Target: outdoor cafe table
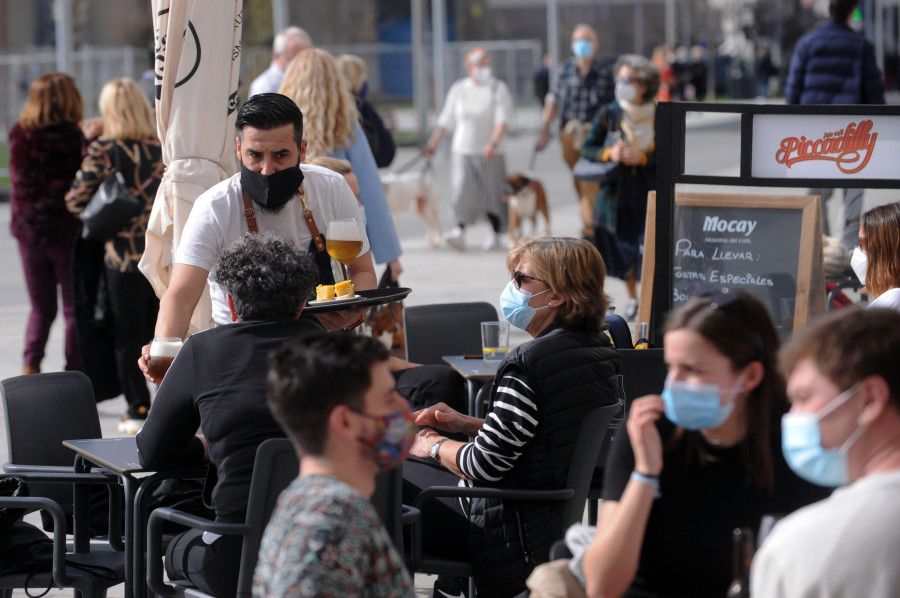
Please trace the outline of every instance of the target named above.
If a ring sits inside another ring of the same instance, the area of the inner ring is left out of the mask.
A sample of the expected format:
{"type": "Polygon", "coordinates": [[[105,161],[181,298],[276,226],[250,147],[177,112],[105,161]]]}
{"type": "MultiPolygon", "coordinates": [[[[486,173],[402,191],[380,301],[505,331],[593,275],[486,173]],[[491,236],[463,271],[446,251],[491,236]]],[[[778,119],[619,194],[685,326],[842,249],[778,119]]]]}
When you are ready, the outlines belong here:
{"type": "Polygon", "coordinates": [[[67,440],[62,444],[77,453],[75,464],[76,471],[87,470],[86,461],[119,475],[124,488],[125,502],[125,570],[126,578],[124,598],[142,598],[146,592],[144,559],[145,529],[144,497],[162,480],[176,478],[205,478],[207,465],[183,469],[165,471],[156,473],[142,468],[139,461],[135,437],[67,440]]]}
{"type": "Polygon", "coordinates": [[[461,376],[465,379],[468,396],[468,414],[475,417],[481,417],[483,409],[477,403],[478,392],[483,385],[492,381],[497,372],[498,367],[494,364],[486,364],[481,355],[448,355],[441,358],[461,376]]]}

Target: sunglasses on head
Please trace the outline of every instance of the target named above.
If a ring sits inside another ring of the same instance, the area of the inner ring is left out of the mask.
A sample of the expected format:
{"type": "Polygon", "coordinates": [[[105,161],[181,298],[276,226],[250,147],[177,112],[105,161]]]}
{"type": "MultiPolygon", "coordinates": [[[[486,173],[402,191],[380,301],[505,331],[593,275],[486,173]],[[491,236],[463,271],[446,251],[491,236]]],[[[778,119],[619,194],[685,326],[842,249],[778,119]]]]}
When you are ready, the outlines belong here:
{"type": "Polygon", "coordinates": [[[527,275],[519,271],[514,271],[513,277],[517,289],[520,289],[524,281],[528,280],[533,281],[537,281],[546,284],[544,280],[536,277],[527,275]]]}

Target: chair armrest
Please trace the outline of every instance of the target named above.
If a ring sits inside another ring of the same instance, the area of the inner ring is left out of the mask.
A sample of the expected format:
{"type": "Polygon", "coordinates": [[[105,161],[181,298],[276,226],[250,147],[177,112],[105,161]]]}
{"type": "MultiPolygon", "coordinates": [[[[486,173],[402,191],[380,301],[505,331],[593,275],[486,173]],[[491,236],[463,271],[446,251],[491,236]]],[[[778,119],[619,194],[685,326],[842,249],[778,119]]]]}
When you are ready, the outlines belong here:
{"type": "Polygon", "coordinates": [[[65,532],[66,526],[65,515],[61,506],[51,499],[43,497],[0,497],[0,507],[24,508],[31,511],[36,510],[41,510],[49,513],[54,522],[52,568],[52,574],[54,582],[58,587],[73,587],[72,579],[65,573],[66,565],[66,545],[65,532]]]}
{"type": "Polygon", "coordinates": [[[81,473],[73,471],[71,467],[64,468],[60,471],[54,471],[50,469],[24,469],[9,473],[13,475],[20,477],[28,482],[37,483],[65,483],[95,485],[107,485],[114,484],[118,485],[119,479],[115,474],[100,472],[81,473]]]}
{"type": "Polygon", "coordinates": [[[175,595],[175,590],[163,582],[162,551],[163,522],[168,521],[192,528],[223,535],[248,535],[252,530],[252,526],[239,523],[226,523],[218,522],[186,513],[170,507],[161,507],[152,511],[149,517],[147,535],[147,559],[146,580],[148,585],[156,595],[169,597],[175,595]]]}
{"type": "MultiPolygon", "coordinates": [[[[476,487],[435,486],[422,490],[416,497],[411,508],[419,513],[409,517],[412,526],[411,533],[411,544],[412,572],[422,570],[422,541],[423,525],[421,513],[424,502],[429,499],[440,497],[496,498],[508,500],[541,501],[563,501],[572,498],[576,491],[571,488],[555,489],[549,490],[476,487]]],[[[403,524],[408,523],[404,517],[403,524]]]]}
{"type": "Polygon", "coordinates": [[[25,464],[3,463],[3,471],[8,474],[17,474],[31,472],[62,473],[75,471],[71,466],[47,465],[33,465],[25,464]]]}

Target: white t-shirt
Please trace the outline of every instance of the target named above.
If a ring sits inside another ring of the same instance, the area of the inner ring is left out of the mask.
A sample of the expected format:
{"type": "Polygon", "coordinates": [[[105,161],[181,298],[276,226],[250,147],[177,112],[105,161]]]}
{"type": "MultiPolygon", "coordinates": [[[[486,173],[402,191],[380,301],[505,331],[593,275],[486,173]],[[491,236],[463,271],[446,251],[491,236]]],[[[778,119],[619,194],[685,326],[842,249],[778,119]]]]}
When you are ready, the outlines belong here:
{"type": "MultiPolygon", "coordinates": [[[[452,140],[452,152],[462,154],[475,154],[480,155],[490,139],[492,131],[497,124],[508,123],[513,106],[511,95],[505,82],[492,78],[486,83],[476,83],[470,76],[455,82],[450,89],[437,123],[439,127],[454,132],[452,140]]],[[[494,149],[497,154],[503,153],[503,141],[494,149]]]]}
{"type": "MultiPolygon", "coordinates": [[[[175,256],[175,263],[191,265],[206,269],[212,274],[220,252],[249,230],[244,214],[244,207],[239,172],[209,189],[197,198],[186,223],[175,256]]],[[[303,187],[308,205],[322,234],[326,234],[328,223],[334,219],[351,218],[356,220],[363,242],[362,255],[370,250],[357,201],[342,175],[321,167],[302,164],[300,168],[304,174],[303,187]]],[[[254,210],[259,232],[275,231],[283,234],[302,250],[308,250],[312,236],[303,214],[302,204],[295,195],[278,214],[266,214],[258,209],[254,210]]],[[[214,321],[221,325],[232,323],[224,291],[209,279],[214,321]]],[[[336,280],[342,277],[338,264],[332,260],[336,280]]]]}
{"type": "Polygon", "coordinates": [[[889,308],[897,310],[900,310],[900,288],[893,288],[886,291],[869,303],[868,307],[876,307],[889,308]]]}
{"type": "Polygon", "coordinates": [[[900,470],[869,475],[837,490],[828,498],[796,511],[778,523],[755,556],[752,563],[750,587],[752,596],[762,598],[893,598],[900,596],[900,567],[897,560],[900,555],[900,470]]]}

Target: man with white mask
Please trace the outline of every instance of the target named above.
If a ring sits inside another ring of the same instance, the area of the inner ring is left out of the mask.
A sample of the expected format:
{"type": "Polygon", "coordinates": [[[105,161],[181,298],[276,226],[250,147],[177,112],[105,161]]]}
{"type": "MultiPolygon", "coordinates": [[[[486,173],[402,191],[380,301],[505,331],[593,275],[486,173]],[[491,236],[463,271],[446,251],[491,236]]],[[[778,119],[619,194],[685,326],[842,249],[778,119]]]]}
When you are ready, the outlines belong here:
{"type": "Polygon", "coordinates": [[[750,589],[753,595],[768,598],[791,597],[854,598],[859,596],[888,598],[900,595],[900,569],[895,562],[900,551],[900,424],[900,368],[896,367],[900,348],[900,314],[893,310],[874,308],[863,311],[844,309],[807,327],[785,346],[780,356],[781,368],[788,379],[788,394],[793,407],[782,419],[783,450],[788,463],[799,476],[823,486],[839,487],[831,497],[800,510],[778,523],[753,560],[750,589]]]}
{"type": "MultiPolygon", "coordinates": [[[[614,57],[606,59],[597,56],[599,44],[596,32],[590,25],[582,23],[575,26],[572,35],[572,47],[573,57],[566,60],[559,68],[559,76],[546,97],[542,117],[542,127],[534,149],[541,151],[549,141],[551,125],[554,119],[560,116],[560,140],[564,160],[571,170],[579,158],[582,145],[590,128],[591,123],[599,107],[614,100],[614,57]]],[[[573,177],[573,182],[580,204],[583,225],[581,233],[584,238],[593,238],[592,218],[594,199],[599,187],[597,183],[578,180],[573,177]]]]}

